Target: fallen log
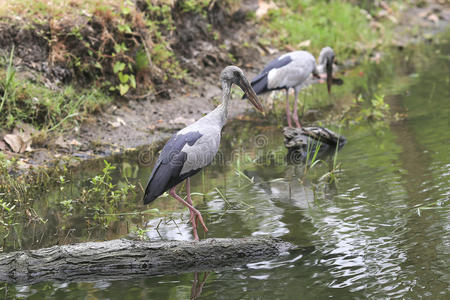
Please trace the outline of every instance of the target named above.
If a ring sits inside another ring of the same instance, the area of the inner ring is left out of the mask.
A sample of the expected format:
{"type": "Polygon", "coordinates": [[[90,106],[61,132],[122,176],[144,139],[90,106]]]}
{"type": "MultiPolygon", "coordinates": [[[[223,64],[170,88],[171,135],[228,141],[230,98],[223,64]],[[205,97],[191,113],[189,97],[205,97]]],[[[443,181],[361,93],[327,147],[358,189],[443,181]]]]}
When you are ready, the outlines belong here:
{"type": "Polygon", "coordinates": [[[282,130],[285,137],[285,145],[288,150],[287,158],[289,162],[296,163],[300,163],[305,162],[308,157],[312,157],[316,151],[316,148],[318,151],[316,158],[323,158],[336,152],[334,151],[341,149],[346,144],[347,140],[344,136],[336,134],[335,132],[323,127],[310,127],[294,128],[286,127],[282,130]]]}
{"type": "Polygon", "coordinates": [[[0,282],[30,284],[45,281],[80,281],[128,279],[137,276],[212,270],[221,269],[258,261],[277,256],[286,251],[296,249],[293,245],[272,237],[252,237],[250,238],[230,239],[226,238],[208,239],[197,242],[183,241],[151,242],[120,239],[102,242],[91,242],[59,246],[34,250],[12,252],[0,255],[0,282]]]}

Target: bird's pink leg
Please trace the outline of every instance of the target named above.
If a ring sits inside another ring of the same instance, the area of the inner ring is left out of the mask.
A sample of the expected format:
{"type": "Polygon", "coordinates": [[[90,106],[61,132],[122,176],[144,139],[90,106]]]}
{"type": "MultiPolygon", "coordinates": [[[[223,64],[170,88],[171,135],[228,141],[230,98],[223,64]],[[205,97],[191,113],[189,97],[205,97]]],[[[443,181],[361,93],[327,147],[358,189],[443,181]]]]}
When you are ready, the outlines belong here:
{"type": "Polygon", "coordinates": [[[295,98],[294,102],[293,117],[295,123],[297,127],[298,128],[302,128],[302,127],[298,119],[298,108],[297,110],[298,102],[298,93],[295,89],[295,98]]]}
{"type": "Polygon", "coordinates": [[[198,218],[205,232],[209,231],[208,230],[204,222],[200,212],[191,205],[184,200],[178,195],[176,194],[175,187],[174,187],[170,189],[169,194],[174,198],[180,202],[184,205],[188,207],[198,218]]]}
{"type": "MultiPolygon", "coordinates": [[[[192,224],[194,237],[194,240],[198,241],[199,239],[197,231],[197,223],[198,219],[193,210],[189,209],[190,211],[190,219],[192,224]]],[[[193,205],[193,204],[190,193],[190,178],[188,177],[186,181],[186,188],[187,196],[186,200],[192,207],[193,205]]]]}
{"type": "Polygon", "coordinates": [[[290,115],[290,111],[289,94],[289,89],[286,89],[286,113],[288,125],[290,127],[292,127],[291,117],[290,115]]]}

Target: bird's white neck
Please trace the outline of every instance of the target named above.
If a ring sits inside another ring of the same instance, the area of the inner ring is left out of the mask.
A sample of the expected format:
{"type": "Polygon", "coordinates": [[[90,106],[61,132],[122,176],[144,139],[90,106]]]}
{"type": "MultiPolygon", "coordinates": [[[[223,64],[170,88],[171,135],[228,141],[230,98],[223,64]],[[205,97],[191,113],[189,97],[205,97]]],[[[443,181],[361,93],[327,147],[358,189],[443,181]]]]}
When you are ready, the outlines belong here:
{"type": "Polygon", "coordinates": [[[230,98],[231,89],[231,85],[230,83],[222,82],[222,103],[213,110],[212,114],[217,115],[218,115],[217,119],[218,119],[220,124],[218,124],[222,127],[224,126],[227,120],[228,114],[228,106],[230,98]]]}

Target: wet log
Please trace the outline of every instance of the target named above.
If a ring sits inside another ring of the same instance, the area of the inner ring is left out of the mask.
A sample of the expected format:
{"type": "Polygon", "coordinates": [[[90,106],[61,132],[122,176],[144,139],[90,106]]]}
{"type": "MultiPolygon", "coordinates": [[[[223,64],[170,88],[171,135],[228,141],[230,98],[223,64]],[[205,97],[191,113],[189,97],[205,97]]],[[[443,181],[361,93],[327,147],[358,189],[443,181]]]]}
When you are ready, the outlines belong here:
{"type": "Polygon", "coordinates": [[[197,242],[183,241],[151,242],[120,239],[102,242],[91,242],[59,246],[34,250],[13,252],[0,255],[0,281],[12,283],[30,284],[45,281],[84,281],[128,279],[132,277],[176,273],[224,269],[277,256],[284,252],[294,249],[293,245],[272,237],[250,237],[252,238],[228,239],[208,239],[197,242]]]}
{"type": "Polygon", "coordinates": [[[296,163],[304,162],[308,156],[308,151],[311,158],[319,146],[317,158],[322,158],[334,153],[337,150],[341,148],[346,144],[347,140],[344,136],[336,134],[335,132],[323,127],[308,127],[296,128],[286,127],[282,130],[285,137],[285,145],[288,150],[288,157],[289,161],[296,163]]]}

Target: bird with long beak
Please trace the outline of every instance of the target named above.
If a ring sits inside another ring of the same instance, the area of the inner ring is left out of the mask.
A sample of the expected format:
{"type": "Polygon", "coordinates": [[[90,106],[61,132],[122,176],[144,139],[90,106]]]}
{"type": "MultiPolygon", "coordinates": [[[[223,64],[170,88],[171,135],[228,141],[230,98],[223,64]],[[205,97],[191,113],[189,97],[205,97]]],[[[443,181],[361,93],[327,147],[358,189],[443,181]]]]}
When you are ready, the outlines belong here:
{"type": "Polygon", "coordinates": [[[227,120],[228,110],[232,84],[239,86],[256,109],[263,112],[263,108],[256,94],[241,69],[235,66],[228,66],[222,70],[220,78],[222,86],[222,103],[212,111],[194,123],[182,129],[173,135],[165,145],[162,150],[155,164],[146,188],[144,198],[144,204],[148,204],[153,201],[159,196],[168,190],[170,195],[189,209],[190,213],[190,219],[192,224],[194,239],[198,241],[197,223],[200,222],[205,232],[208,231],[200,212],[193,205],[190,192],[190,178],[212,162],[219,148],[221,136],[221,131],[227,120]],[[177,195],[175,190],[176,186],[186,179],[186,191],[187,195],[186,200],[177,195]]]}
{"type": "Polygon", "coordinates": [[[293,88],[295,93],[295,99],[292,117],[297,127],[301,129],[301,125],[298,119],[298,94],[303,87],[307,85],[311,76],[321,79],[320,75],[325,68],[328,93],[331,93],[331,87],[333,83],[333,64],[335,57],[334,51],[329,47],[324,47],[321,51],[319,56],[318,65],[316,65],[316,61],[313,55],[306,51],[295,51],[284,54],[268,63],[260,74],[253,78],[251,84],[257,95],[271,91],[284,89],[286,92],[286,113],[288,126],[292,127],[289,99],[289,89],[293,88]]]}

